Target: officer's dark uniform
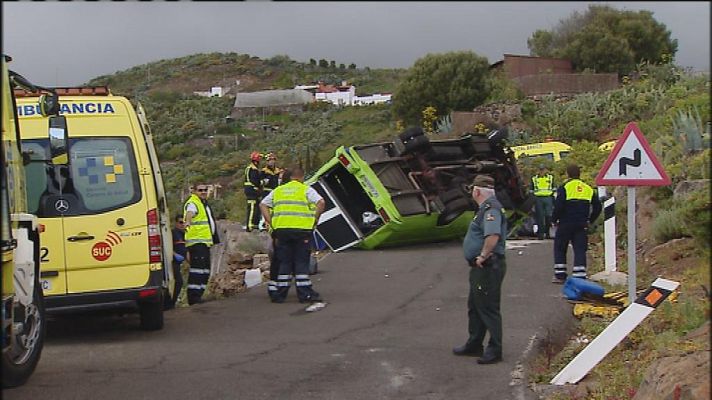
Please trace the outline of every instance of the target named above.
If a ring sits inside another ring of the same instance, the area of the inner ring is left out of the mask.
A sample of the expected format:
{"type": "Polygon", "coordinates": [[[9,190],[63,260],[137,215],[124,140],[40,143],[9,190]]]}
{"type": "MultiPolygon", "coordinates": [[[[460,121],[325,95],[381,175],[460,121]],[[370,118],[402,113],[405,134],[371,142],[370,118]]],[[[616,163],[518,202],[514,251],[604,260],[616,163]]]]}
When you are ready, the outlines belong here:
{"type": "Polygon", "coordinates": [[[574,259],[572,277],[586,278],[586,259],[588,226],[597,219],[601,212],[602,208],[599,198],[591,187],[579,179],[575,178],[568,181],[558,189],[552,217],[553,222],[558,224],[556,235],[554,239],[554,281],[561,284],[567,277],[566,259],[569,242],[573,245],[574,259]]]}
{"type": "Polygon", "coordinates": [[[501,358],[502,350],[502,321],[500,311],[501,285],[506,272],[505,251],[505,240],[507,233],[506,219],[503,215],[502,206],[494,195],[481,204],[475,218],[471,223],[463,244],[465,258],[471,266],[469,276],[470,289],[468,298],[469,338],[465,346],[467,352],[476,353],[481,351],[486,331],[491,335],[484,355],[501,358]],[[482,268],[475,266],[475,259],[481,253],[486,235],[499,234],[499,240],[492,253],[487,259],[482,268]]]}
{"type": "Polygon", "coordinates": [[[247,201],[246,218],[246,228],[248,232],[258,228],[260,217],[260,213],[258,208],[258,204],[261,199],[262,190],[261,183],[261,172],[254,162],[251,162],[245,169],[244,193],[247,201]]]}

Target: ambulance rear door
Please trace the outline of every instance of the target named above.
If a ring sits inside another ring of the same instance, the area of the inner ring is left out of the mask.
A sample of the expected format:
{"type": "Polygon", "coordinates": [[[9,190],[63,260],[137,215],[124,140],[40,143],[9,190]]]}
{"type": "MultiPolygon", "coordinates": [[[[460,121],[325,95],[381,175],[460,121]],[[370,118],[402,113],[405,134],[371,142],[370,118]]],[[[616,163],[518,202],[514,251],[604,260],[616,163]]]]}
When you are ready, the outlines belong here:
{"type": "Polygon", "coordinates": [[[143,286],[149,281],[149,247],[147,234],[148,204],[142,188],[133,140],[128,136],[83,136],[70,139],[70,173],[72,180],[71,189],[62,197],[68,204],[69,209],[64,214],[64,241],[66,256],[68,293],[76,293],[135,288],[143,286]]]}

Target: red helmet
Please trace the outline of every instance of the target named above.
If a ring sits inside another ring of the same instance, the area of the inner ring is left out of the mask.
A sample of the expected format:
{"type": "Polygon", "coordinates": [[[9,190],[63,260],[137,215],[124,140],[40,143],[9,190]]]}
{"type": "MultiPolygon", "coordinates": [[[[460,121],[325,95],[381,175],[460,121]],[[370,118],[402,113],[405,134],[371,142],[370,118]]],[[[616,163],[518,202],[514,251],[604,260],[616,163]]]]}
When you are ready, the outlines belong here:
{"type": "Polygon", "coordinates": [[[252,162],[253,161],[260,161],[261,157],[261,154],[258,152],[252,152],[250,156],[252,162]]]}

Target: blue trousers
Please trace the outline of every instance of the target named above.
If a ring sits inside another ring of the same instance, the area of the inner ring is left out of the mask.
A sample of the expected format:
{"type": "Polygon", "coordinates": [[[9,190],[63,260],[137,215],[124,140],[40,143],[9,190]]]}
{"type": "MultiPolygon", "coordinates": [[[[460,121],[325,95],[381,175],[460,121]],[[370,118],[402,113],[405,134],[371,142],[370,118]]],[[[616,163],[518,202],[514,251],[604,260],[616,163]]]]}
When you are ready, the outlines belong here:
{"type": "Polygon", "coordinates": [[[293,277],[295,280],[297,295],[300,302],[304,302],[319,299],[319,294],[313,290],[309,274],[309,267],[311,252],[311,247],[310,243],[312,234],[310,231],[305,232],[289,231],[280,232],[280,230],[274,231],[275,245],[275,257],[279,264],[279,271],[276,282],[277,292],[272,298],[280,302],[286,299],[293,277]]]}
{"type": "Polygon", "coordinates": [[[572,246],[574,255],[573,272],[572,276],[582,278],[586,278],[586,254],[588,242],[587,237],[588,232],[585,224],[573,224],[563,223],[558,226],[554,240],[554,265],[555,275],[560,278],[566,278],[566,273],[567,253],[569,242],[572,246]]]}

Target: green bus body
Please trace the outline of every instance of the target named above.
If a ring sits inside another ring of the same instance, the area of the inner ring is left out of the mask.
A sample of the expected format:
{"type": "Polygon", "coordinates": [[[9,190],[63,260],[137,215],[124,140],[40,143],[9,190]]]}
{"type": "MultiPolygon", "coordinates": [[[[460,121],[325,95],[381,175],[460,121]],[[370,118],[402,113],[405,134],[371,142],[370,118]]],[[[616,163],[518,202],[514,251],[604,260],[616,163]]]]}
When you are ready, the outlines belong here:
{"type": "Polygon", "coordinates": [[[332,249],[338,251],[353,246],[370,249],[420,243],[445,241],[464,237],[476,208],[468,186],[476,174],[487,173],[495,177],[498,199],[501,195],[512,210],[526,204],[527,195],[518,173],[512,152],[500,146],[491,145],[485,137],[467,135],[457,139],[433,141],[421,138],[422,146],[407,146],[408,142],[398,138],[392,143],[381,143],[337,148],[334,156],[306,181],[326,198],[327,208],[317,226],[317,232],[332,249]],[[367,214],[378,223],[370,225],[364,223],[367,214]]]}

